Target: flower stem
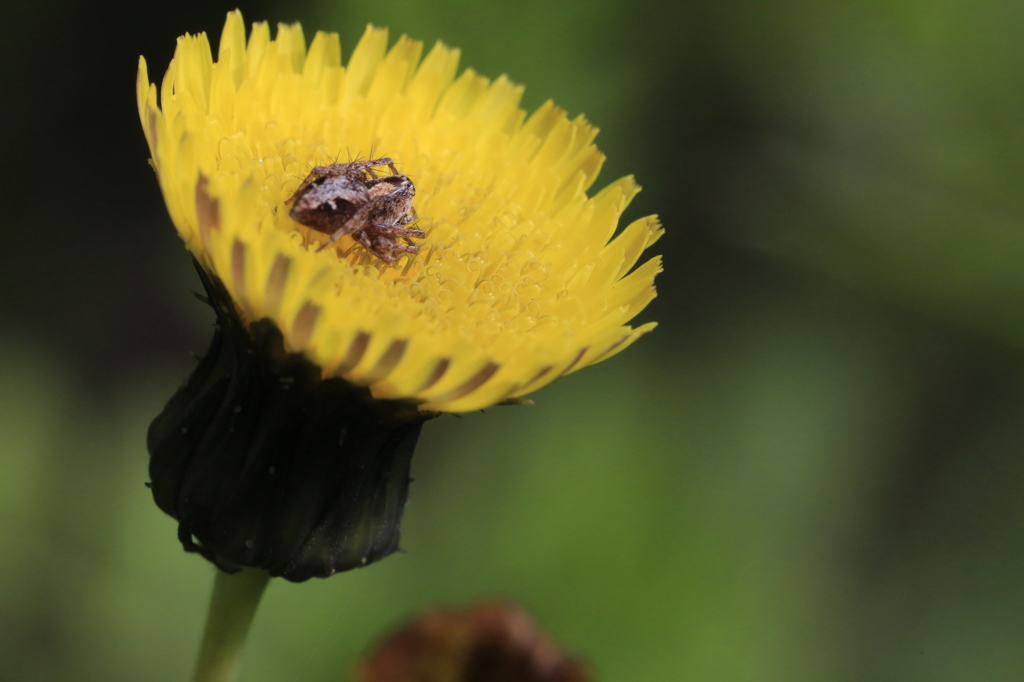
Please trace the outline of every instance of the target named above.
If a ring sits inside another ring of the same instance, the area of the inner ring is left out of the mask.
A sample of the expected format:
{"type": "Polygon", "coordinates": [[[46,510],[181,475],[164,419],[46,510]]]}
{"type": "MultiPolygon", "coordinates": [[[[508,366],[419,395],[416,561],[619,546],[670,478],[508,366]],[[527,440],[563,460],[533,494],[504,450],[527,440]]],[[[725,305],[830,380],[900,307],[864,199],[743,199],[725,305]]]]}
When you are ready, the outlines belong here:
{"type": "Polygon", "coordinates": [[[247,635],[261,597],[269,580],[269,575],[264,571],[256,569],[243,569],[233,574],[217,570],[201,647],[194,676],[192,682],[232,682],[236,679],[242,652],[247,635]]]}

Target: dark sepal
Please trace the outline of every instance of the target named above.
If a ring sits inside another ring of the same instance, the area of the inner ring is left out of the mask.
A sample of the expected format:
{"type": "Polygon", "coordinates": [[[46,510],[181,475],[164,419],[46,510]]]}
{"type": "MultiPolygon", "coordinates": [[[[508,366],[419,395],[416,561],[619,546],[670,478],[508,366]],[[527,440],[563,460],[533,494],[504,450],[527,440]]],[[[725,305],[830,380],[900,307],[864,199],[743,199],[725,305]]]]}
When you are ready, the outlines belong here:
{"type": "Polygon", "coordinates": [[[328,575],[377,562],[398,549],[401,518],[407,501],[411,458],[423,423],[432,416],[403,403],[374,400],[366,389],[338,379],[321,380],[319,367],[298,353],[285,353],[281,332],[267,318],[244,328],[223,285],[198,268],[218,321],[210,348],[189,379],[151,424],[148,435],[152,496],[160,508],[179,521],[179,536],[186,550],[197,552],[227,571],[230,565],[257,567],[295,582],[328,575]]]}

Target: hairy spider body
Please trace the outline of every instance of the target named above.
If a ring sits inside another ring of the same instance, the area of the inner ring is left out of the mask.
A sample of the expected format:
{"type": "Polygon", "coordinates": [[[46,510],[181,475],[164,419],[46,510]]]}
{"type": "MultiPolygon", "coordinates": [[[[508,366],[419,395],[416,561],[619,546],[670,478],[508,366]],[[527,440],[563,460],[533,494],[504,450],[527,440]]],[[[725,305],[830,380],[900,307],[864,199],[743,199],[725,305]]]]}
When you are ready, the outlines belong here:
{"type": "Polygon", "coordinates": [[[417,254],[420,248],[412,243],[412,238],[425,238],[425,233],[420,230],[408,227],[415,219],[413,204],[415,186],[408,176],[398,174],[391,158],[315,166],[286,203],[294,202],[289,214],[295,221],[330,236],[317,250],[322,250],[344,235],[350,235],[369,251],[389,264],[395,262],[397,255],[402,253],[417,254]],[[379,178],[373,168],[387,165],[393,174],[379,178]]]}

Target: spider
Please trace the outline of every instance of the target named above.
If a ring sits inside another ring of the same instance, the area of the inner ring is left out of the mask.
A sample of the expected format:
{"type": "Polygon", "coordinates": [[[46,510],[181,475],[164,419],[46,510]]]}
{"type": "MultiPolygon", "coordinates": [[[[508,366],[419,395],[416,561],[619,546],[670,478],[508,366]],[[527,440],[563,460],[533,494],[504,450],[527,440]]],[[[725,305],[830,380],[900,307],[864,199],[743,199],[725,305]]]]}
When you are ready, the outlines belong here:
{"type": "Polygon", "coordinates": [[[349,234],[369,251],[388,264],[395,263],[397,253],[419,254],[419,247],[413,244],[412,238],[425,238],[425,232],[407,226],[416,219],[413,201],[415,186],[409,177],[398,174],[392,159],[386,157],[373,160],[315,166],[286,203],[294,203],[288,214],[296,221],[331,237],[319,247],[318,253],[343,236],[349,234]],[[373,168],[387,165],[392,175],[378,177],[373,168]]]}

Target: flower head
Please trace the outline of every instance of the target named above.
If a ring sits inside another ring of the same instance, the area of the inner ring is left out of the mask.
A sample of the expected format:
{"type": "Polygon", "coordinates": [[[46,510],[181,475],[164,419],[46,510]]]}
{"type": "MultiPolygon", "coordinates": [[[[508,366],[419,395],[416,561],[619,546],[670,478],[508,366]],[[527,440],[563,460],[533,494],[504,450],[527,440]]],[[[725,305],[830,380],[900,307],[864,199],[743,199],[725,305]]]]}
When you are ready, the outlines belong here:
{"type": "Polygon", "coordinates": [[[588,682],[592,678],[584,662],[563,653],[555,642],[542,632],[523,609],[511,603],[492,602],[465,609],[437,609],[424,613],[392,634],[358,667],[355,678],[359,682],[413,682],[423,680],[438,682],[454,682],[458,680],[487,680],[491,682],[588,682]]]}
{"type": "Polygon", "coordinates": [[[630,176],[587,196],[605,159],[593,144],[597,130],[581,117],[572,119],[549,101],[528,117],[518,104],[523,90],[504,77],[491,81],[468,69],[457,75],[459,51],[438,43],[422,60],[422,43],[403,37],[388,50],[386,30],[369,27],[343,68],[338,36],[320,31],[307,47],[300,25],[281,25],[274,40],[266,23],[255,23],[247,40],[242,17],[237,11],[228,14],[215,62],[206,34],[182,36],[160,88],[150,83],[145,59],[140,60],[137,93],[142,123],[170,215],[186,245],[207,272],[222,283],[243,321],[272,320],[282,334],[287,351],[304,353],[328,377],[368,387],[374,398],[413,402],[425,411],[467,411],[522,396],[558,378],[618,353],[655,325],[632,328],[627,323],[655,297],[653,280],[661,265],[656,256],[634,269],[643,251],[663,233],[655,217],[638,219],[616,235],[621,212],[640,189],[630,176]],[[390,265],[348,234],[319,252],[327,236],[293,221],[286,204],[314,166],[387,156],[415,185],[415,228],[426,233],[415,253],[400,253],[390,265]]]}

